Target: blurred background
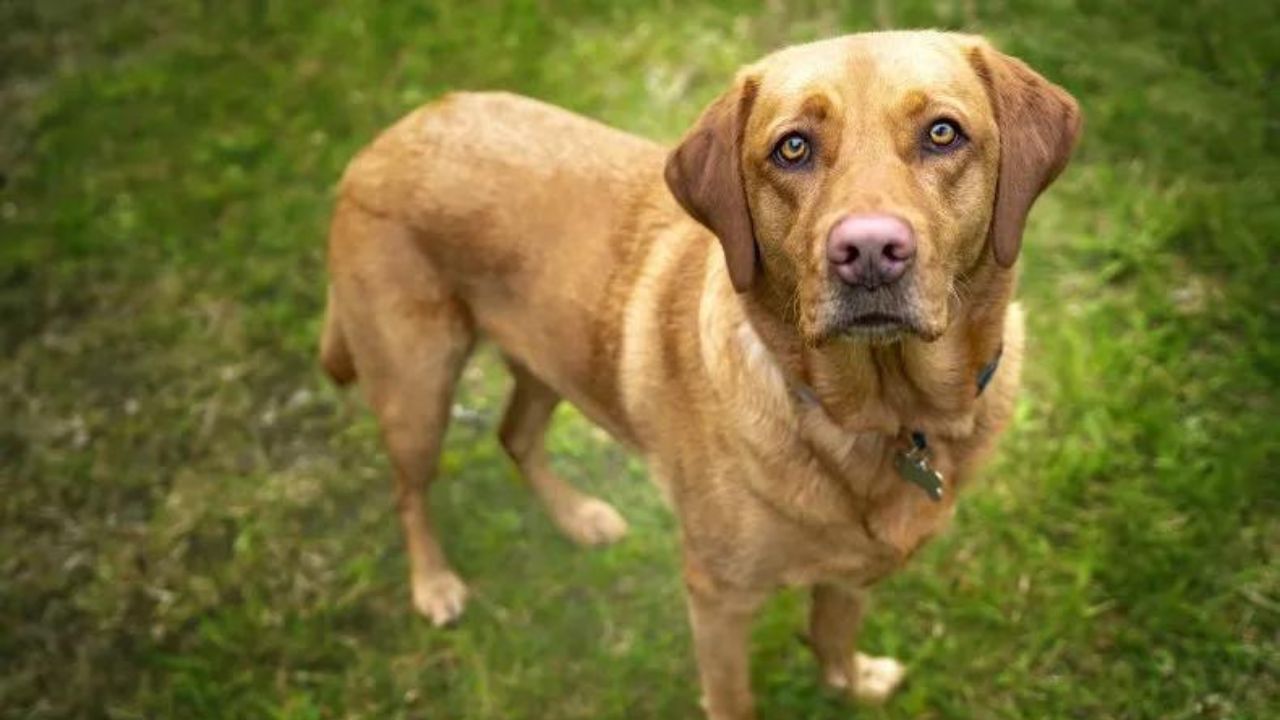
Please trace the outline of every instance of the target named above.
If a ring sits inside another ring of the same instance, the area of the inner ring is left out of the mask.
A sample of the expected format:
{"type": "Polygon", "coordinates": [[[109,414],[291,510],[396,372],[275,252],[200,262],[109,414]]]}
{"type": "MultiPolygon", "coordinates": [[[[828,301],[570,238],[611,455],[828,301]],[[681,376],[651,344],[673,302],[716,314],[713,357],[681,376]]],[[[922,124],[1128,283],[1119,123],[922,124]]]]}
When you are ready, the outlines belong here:
{"type": "Polygon", "coordinates": [[[0,0],[0,716],[10,718],[696,718],[698,690],[678,578],[674,529],[640,467],[567,407],[559,412],[551,444],[562,472],[622,508],[633,530],[621,545],[592,553],[565,542],[514,479],[493,437],[507,382],[491,352],[481,352],[466,373],[434,502],[449,552],[476,595],[459,629],[439,633],[412,612],[387,467],[363,403],[328,386],[313,360],[324,292],[323,246],[335,182],[351,154],[404,112],[450,89],[505,87],[665,140],[675,139],[739,66],[780,45],[866,29],[929,26],[983,33],[1078,96],[1088,119],[1078,159],[1034,211],[1021,266],[1032,335],[1016,426],[946,534],[878,592],[862,643],[910,665],[910,684],[884,709],[854,709],[820,690],[809,655],[795,638],[805,607],[798,594],[781,594],[756,626],[753,673],[764,718],[1280,718],[1280,407],[1280,244],[1280,5],[1272,1],[920,0],[905,2],[635,2],[523,0],[438,3],[0,0]]]}

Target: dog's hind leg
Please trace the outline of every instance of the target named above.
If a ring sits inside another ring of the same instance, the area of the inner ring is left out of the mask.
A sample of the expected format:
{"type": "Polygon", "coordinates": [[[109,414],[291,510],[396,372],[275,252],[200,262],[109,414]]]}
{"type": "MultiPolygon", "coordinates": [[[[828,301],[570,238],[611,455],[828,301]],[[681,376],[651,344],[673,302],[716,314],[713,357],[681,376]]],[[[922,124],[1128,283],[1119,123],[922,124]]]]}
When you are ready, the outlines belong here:
{"type": "Polygon", "coordinates": [[[333,305],[341,314],[341,326],[363,391],[378,420],[394,474],[396,509],[406,539],[414,607],[438,626],[453,622],[463,610],[467,589],[450,566],[436,536],[427,505],[426,491],[434,477],[449,417],[453,387],[474,343],[473,325],[467,308],[456,298],[421,251],[414,233],[395,221],[369,214],[350,204],[342,204],[334,221],[331,251],[333,271],[333,305]]]}
{"type": "Polygon", "coordinates": [[[511,358],[506,359],[516,382],[499,431],[500,441],[509,456],[536,493],[554,522],[567,537],[583,545],[606,544],[620,539],[627,530],[626,522],[618,512],[605,501],[583,493],[564,480],[550,468],[544,444],[544,435],[553,412],[560,399],[556,392],[511,358]]]}

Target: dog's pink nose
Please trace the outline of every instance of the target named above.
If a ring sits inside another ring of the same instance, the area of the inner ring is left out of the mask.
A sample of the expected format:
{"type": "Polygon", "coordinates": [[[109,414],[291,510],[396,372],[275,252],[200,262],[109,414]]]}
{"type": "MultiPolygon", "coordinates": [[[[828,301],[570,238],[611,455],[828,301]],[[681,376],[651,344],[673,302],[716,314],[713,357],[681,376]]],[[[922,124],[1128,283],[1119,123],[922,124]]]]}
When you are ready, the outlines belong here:
{"type": "Polygon", "coordinates": [[[886,214],[862,214],[845,216],[832,227],[827,240],[827,256],[838,276],[847,284],[872,289],[893,282],[902,276],[916,254],[916,240],[911,226],[900,217],[886,214]]]}

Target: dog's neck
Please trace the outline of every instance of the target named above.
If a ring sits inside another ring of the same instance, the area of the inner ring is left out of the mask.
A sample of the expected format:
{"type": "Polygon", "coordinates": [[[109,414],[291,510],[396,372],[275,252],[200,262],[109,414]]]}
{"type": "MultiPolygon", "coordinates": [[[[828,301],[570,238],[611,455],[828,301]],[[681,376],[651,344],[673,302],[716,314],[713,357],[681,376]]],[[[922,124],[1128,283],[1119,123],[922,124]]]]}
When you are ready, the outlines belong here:
{"type": "Polygon", "coordinates": [[[943,436],[967,435],[972,429],[975,403],[974,380],[1000,351],[1004,329],[1004,318],[1015,287],[1015,273],[985,261],[966,278],[967,295],[950,308],[952,319],[943,335],[929,342],[912,337],[881,344],[852,340],[834,340],[817,347],[807,344],[794,323],[783,319],[768,285],[740,296],[745,318],[788,380],[805,388],[833,421],[848,431],[898,435],[908,428],[929,430],[943,436]]]}
{"type": "Polygon", "coordinates": [[[705,366],[722,368],[705,376],[711,390],[733,414],[725,420],[760,458],[804,458],[804,466],[773,464],[762,474],[747,474],[743,479],[777,511],[797,521],[829,526],[851,523],[904,556],[946,522],[963,479],[964,454],[981,445],[973,441],[985,403],[1007,395],[999,388],[1016,376],[1016,367],[997,372],[992,389],[978,397],[975,380],[1001,349],[1015,281],[1014,274],[987,261],[966,279],[965,302],[954,307],[948,328],[933,342],[909,339],[889,344],[843,342],[814,347],[806,345],[796,323],[786,323],[757,288],[735,295],[719,257],[708,263],[707,287],[699,307],[700,349],[705,366]],[[927,433],[931,462],[946,478],[942,502],[935,502],[923,489],[907,481],[885,460],[910,447],[912,433],[927,433]],[[801,472],[799,484],[777,481],[771,472],[792,472],[802,467],[820,470],[816,473],[801,472]],[[823,501],[797,504],[796,487],[808,487],[823,501]],[[812,391],[813,403],[801,402],[794,393],[794,380],[812,391]]]}

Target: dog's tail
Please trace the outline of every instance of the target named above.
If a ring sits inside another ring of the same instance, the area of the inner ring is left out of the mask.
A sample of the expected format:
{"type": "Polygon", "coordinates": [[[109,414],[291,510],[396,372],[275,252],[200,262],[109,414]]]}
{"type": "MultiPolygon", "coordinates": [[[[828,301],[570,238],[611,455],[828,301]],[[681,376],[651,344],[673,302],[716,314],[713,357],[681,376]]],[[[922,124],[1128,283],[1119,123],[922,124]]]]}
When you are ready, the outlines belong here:
{"type": "Polygon", "coordinates": [[[333,381],[338,385],[343,386],[351,383],[356,377],[356,371],[353,359],[339,320],[332,286],[328,286],[327,303],[323,328],[320,341],[319,358],[322,366],[333,381]]]}

